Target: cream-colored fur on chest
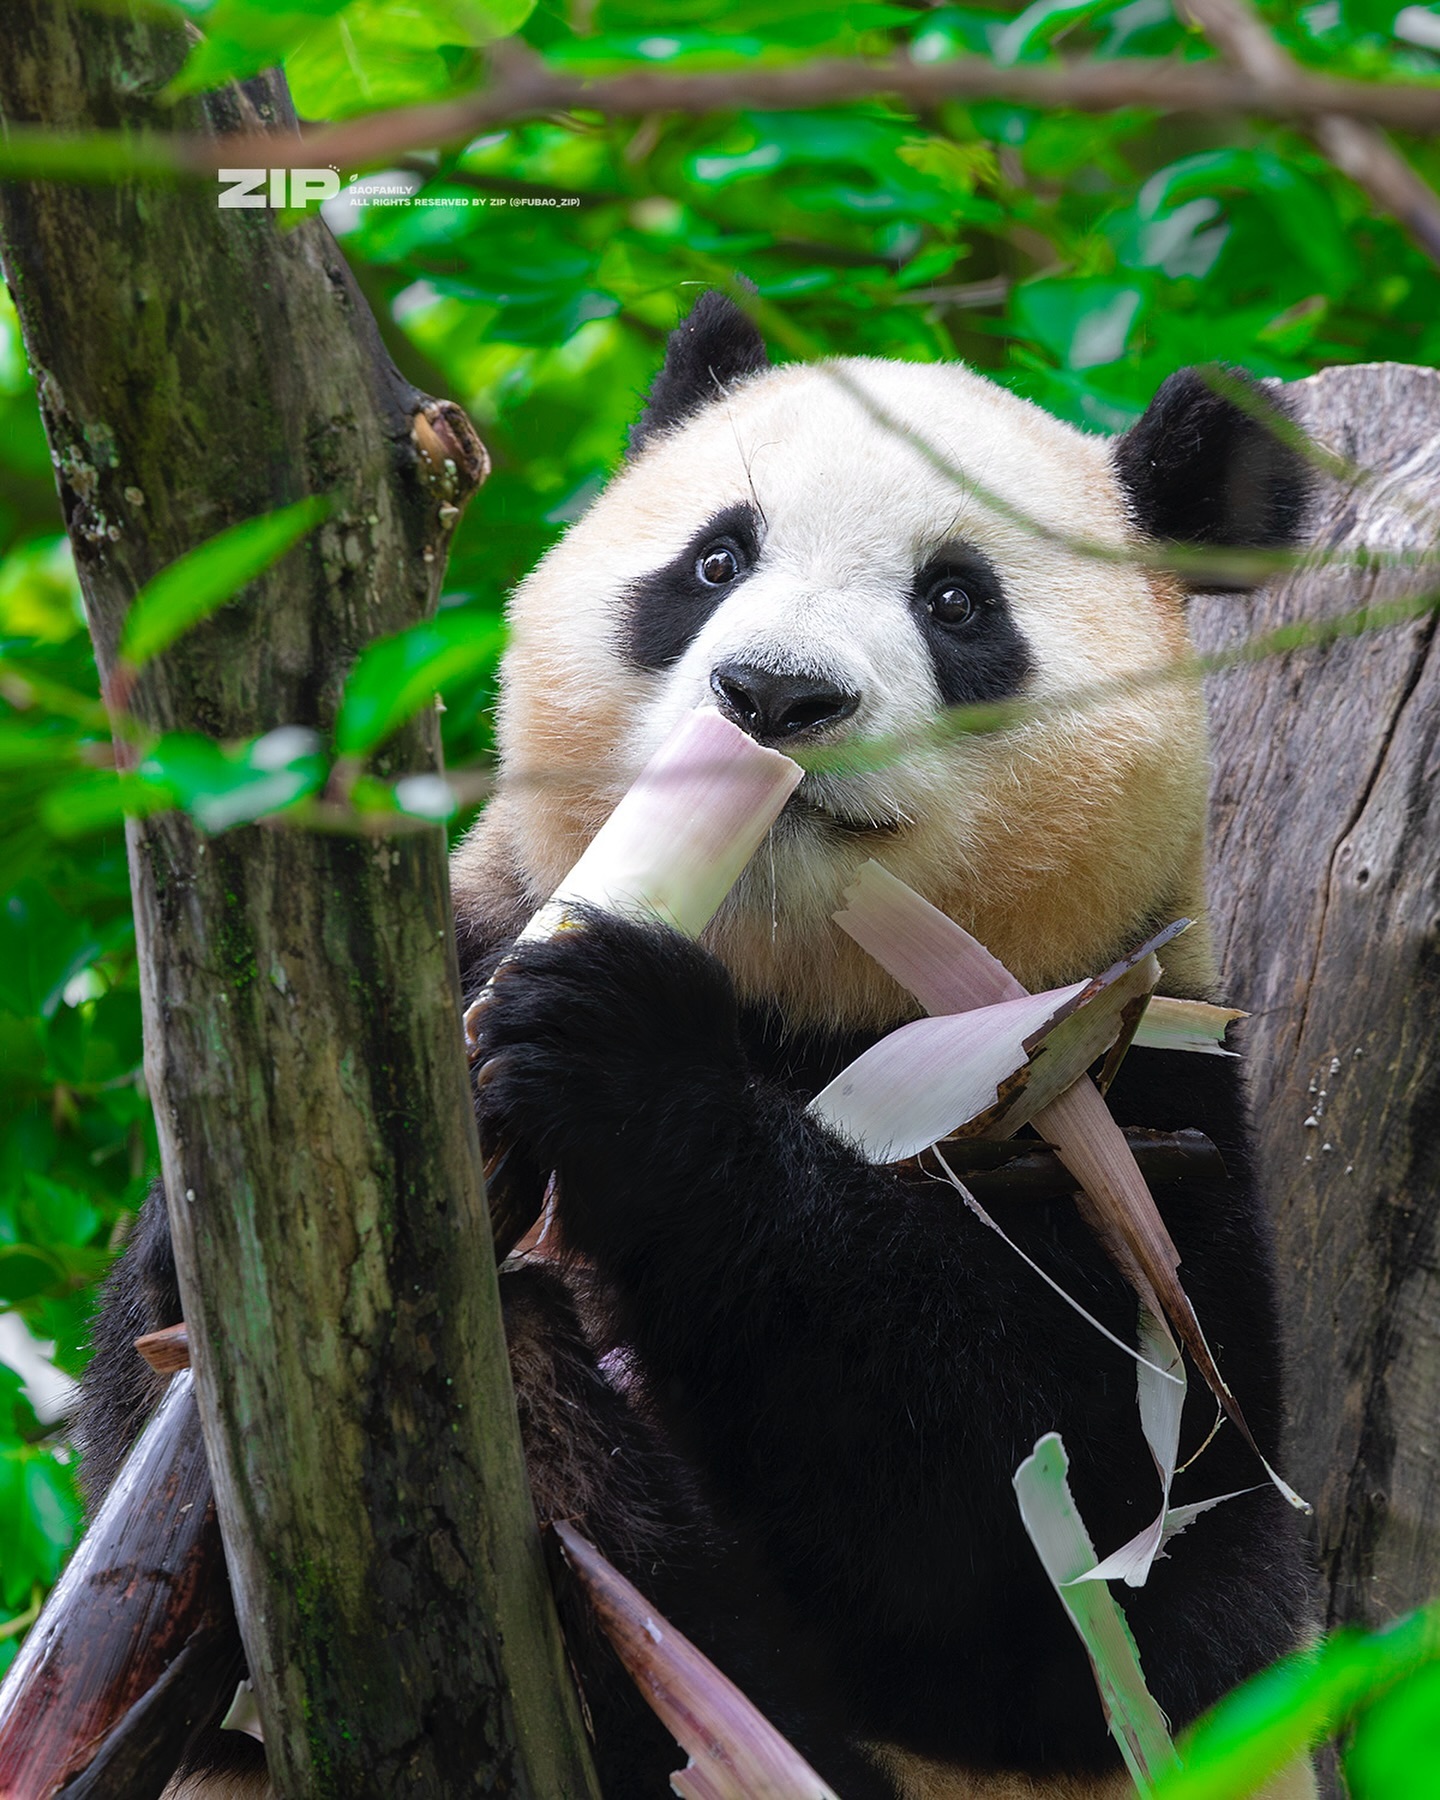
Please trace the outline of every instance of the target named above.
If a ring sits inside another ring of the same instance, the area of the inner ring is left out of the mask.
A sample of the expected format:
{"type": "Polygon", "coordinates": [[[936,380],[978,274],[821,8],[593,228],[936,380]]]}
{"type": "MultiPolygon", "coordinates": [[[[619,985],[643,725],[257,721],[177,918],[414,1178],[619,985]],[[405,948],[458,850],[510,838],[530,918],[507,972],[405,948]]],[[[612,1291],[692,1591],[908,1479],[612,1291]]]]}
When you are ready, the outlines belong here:
{"type": "MultiPolygon", "coordinates": [[[[876,1764],[896,1783],[901,1800],[1136,1800],[1136,1787],[1123,1770],[1107,1777],[1060,1776],[1038,1777],[1006,1772],[980,1772],[959,1770],[905,1752],[882,1748],[872,1752],[876,1764]]],[[[1293,1764],[1259,1790],[1255,1800],[1317,1800],[1318,1789],[1313,1767],[1307,1758],[1293,1764]]]]}
{"type": "MultiPolygon", "coordinates": [[[[832,925],[846,883],[872,855],[968,927],[1033,988],[1098,971],[1145,927],[1201,912],[1206,750],[1202,703],[1195,685],[1152,685],[1118,699],[1113,684],[1180,658],[1188,645],[1182,598],[1170,582],[1076,551],[1076,541],[1124,552],[1133,537],[1107,447],[962,368],[854,360],[773,370],[751,378],[628,466],[515,594],[500,707],[501,793],[453,864],[457,896],[478,896],[502,863],[535,904],[561,879],[650,753],[687,710],[710,699],[709,673],[724,656],[791,660],[832,673],[863,696],[843,735],[871,738],[925,733],[944,707],[909,596],[915,570],[944,545],[964,540],[990,559],[1035,663],[1024,694],[1039,701],[1110,688],[1102,704],[1068,706],[1003,734],[956,739],[807,790],[847,818],[895,822],[886,833],[841,833],[809,817],[781,820],[707,936],[747,997],[777,1001],[791,1017],[858,1026],[889,1024],[908,1010],[903,994],[832,925]],[[711,517],[748,502],[765,523],[756,571],[723,598],[674,665],[657,672],[632,666],[622,642],[634,585],[675,558],[711,517]]],[[[1166,970],[1170,991],[1203,991],[1213,979],[1203,924],[1177,942],[1166,970]]]]}
{"type": "MultiPolygon", "coordinates": [[[[989,1773],[960,1770],[897,1750],[879,1747],[871,1752],[877,1767],[895,1781],[900,1800],[1135,1800],[1136,1789],[1126,1773],[1100,1778],[1065,1776],[1046,1778],[1010,1773],[989,1773]]],[[[213,1775],[187,1778],[169,1785],[161,1800],[274,1800],[274,1789],[265,1776],[227,1777],[213,1775]]],[[[1291,1766],[1260,1790],[1256,1800],[1317,1800],[1318,1789],[1312,1765],[1306,1759],[1291,1766]]]]}

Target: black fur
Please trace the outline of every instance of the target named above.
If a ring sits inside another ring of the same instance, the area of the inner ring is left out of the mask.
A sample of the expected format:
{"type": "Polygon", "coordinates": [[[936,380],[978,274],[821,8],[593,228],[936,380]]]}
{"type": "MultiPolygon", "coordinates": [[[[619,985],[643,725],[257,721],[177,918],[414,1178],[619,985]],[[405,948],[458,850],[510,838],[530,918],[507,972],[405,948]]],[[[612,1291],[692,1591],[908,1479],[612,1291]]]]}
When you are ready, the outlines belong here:
{"type": "MultiPolygon", "coordinates": [[[[1063,1431],[1078,1503],[1103,1551],[1118,1547],[1152,1516],[1159,1490],[1137,1422],[1133,1364],[1098,1339],[942,1186],[873,1169],[801,1111],[801,1098],[745,1052],[768,1041],[760,1020],[741,1020],[726,974],[703,950],[671,933],[594,917],[583,931],[524,948],[502,975],[482,1029],[489,1060],[479,1106],[491,1137],[518,1135],[558,1174],[564,1237],[599,1266],[657,1414],[741,1540],[756,1551],[801,1623],[829,1649],[852,1731],[962,1763],[1043,1771],[1108,1769],[1114,1761],[1085,1657],[1019,1525],[1009,1479],[1043,1432],[1063,1431]]],[[[1243,1110],[1233,1063],[1132,1051],[1115,1096],[1122,1122],[1206,1129],[1238,1173],[1230,1182],[1175,1183],[1156,1194],[1184,1258],[1184,1277],[1263,1446],[1274,1449],[1281,1400],[1269,1245],[1247,1172],[1243,1110]]],[[[1293,1516],[1268,1486],[1199,1520],[1127,1605],[1151,1687],[1178,1728],[1238,1680],[1297,1643],[1308,1592],[1293,1516]]],[[[1133,1340],[1135,1302],[1068,1202],[1014,1202],[1001,1221],[1090,1311],[1133,1340]]],[[[1228,1426],[1184,1481],[1180,1502],[1264,1481],[1256,1461],[1228,1426]]],[[[1186,1412],[1187,1452],[1214,1421],[1202,1389],[1186,1412]]],[[[789,1053],[822,1075],[831,1059],[813,1042],[789,1053]]]]}
{"type": "Polygon", "coordinates": [[[128,1241],[124,1256],[114,1266],[104,1286],[91,1334],[92,1354],[81,1388],[73,1427],[82,1453],[79,1482],[92,1512],[109,1489],[129,1449],[164,1392],[168,1380],[154,1371],[133,1349],[136,1337],[181,1322],[182,1313],[163,1191],[158,1181],[147,1197],[128,1241]]]}
{"type": "Polygon", "coordinates": [[[1312,468],[1296,448],[1264,420],[1270,411],[1287,423],[1291,415],[1283,396],[1273,387],[1263,389],[1240,370],[1217,371],[1226,383],[1238,383],[1253,396],[1256,411],[1248,410],[1218,390],[1200,369],[1185,369],[1166,379],[1141,419],[1115,443],[1115,468],[1129,495],[1137,525],[1150,538],[1192,545],[1263,549],[1288,545],[1300,534],[1313,486],[1312,468]]]}
{"type": "Polygon", "coordinates": [[[765,344],[756,326],[735,303],[719,291],[707,290],[679,327],[669,335],[664,364],[651,387],[641,416],[629,435],[629,455],[633,458],[655,439],[685,421],[723,393],[732,383],[770,366],[765,344]]]}
{"type": "MultiPolygon", "coordinates": [[[[1087,1663],[1020,1527],[1009,1479],[1044,1431],[1064,1433],[1077,1500],[1102,1552],[1117,1547],[1152,1516],[1159,1490],[1137,1423],[1133,1364],[1094,1335],[941,1185],[873,1168],[803,1113],[803,1101],[861,1047],[858,1039],[784,1036],[773,1017],[740,1011],[721,965],[677,934],[596,916],[580,931],[521,948],[502,969],[485,1015],[478,1106],[487,1140],[519,1139],[526,1163],[558,1170],[563,1239],[590,1260],[584,1326],[555,1270],[511,1270],[501,1279],[524,1437],[541,1517],[575,1517],[648,1597],[746,1689],[848,1800],[891,1792],[852,1746],[872,1738],[976,1767],[1101,1773],[1115,1764],[1087,1663]],[[621,1391],[596,1361],[610,1345],[625,1345],[631,1376],[621,1391]]],[[[1264,1448],[1275,1450],[1281,1399],[1270,1244],[1250,1180],[1237,1065],[1219,1059],[1132,1050],[1111,1097],[1121,1123],[1205,1130],[1223,1150],[1232,1178],[1169,1183],[1156,1196],[1182,1254],[1184,1279],[1264,1448]]],[[[1307,1582],[1293,1517],[1268,1485],[1197,1520],[1141,1591],[1122,1595],[1151,1687],[1178,1729],[1238,1680],[1295,1645],[1307,1616],[1307,1582]]],[[[153,1200],[111,1287],[84,1418],[90,1486],[98,1488],[138,1423],[137,1397],[117,1380],[130,1337],[179,1317],[162,1218],[153,1200]]],[[[595,1726],[606,1792],[624,1800],[664,1795],[677,1754],[591,1628],[583,1602],[564,1589],[561,1606],[595,1726]]],[[[1135,1301],[1067,1200],[997,1206],[1003,1226],[1114,1332],[1133,1339],[1135,1301]]],[[[1228,1425],[1176,1491],[1180,1503],[1264,1481],[1255,1459],[1228,1425]]],[[[465,987],[475,992],[504,946],[470,919],[465,987]]],[[[1193,1380],[1182,1453],[1189,1454],[1214,1420],[1202,1384],[1193,1380]]]]}
{"type": "MultiPolygon", "coordinates": [[[[909,602],[930,653],[943,703],[953,705],[1005,698],[1020,692],[1033,666],[1032,654],[1009,609],[999,577],[988,558],[974,546],[958,543],[931,557],[914,575],[909,602]],[[937,584],[948,579],[966,590],[975,610],[962,624],[947,624],[938,620],[927,603],[937,584]]],[[[670,562],[634,582],[628,591],[620,641],[621,654],[636,667],[660,672],[676,663],[712,614],[753,571],[763,552],[764,522],[751,504],[739,503],[712,517],[670,562]],[[697,565],[705,550],[722,543],[735,554],[740,573],[724,586],[710,586],[700,578],[697,565]]]]}
{"type": "MultiPolygon", "coordinates": [[[[487,1142],[514,1144],[504,1178],[534,1192],[557,1169],[562,1240],[586,1263],[506,1270],[501,1285],[526,1452],[541,1518],[574,1517],[625,1574],[753,1696],[847,1800],[882,1800],[893,1792],[853,1747],[875,1739],[969,1766],[1084,1774],[1117,1766],[1085,1656],[1020,1527],[1010,1482],[1015,1467],[1045,1431],[1064,1433],[1078,1504],[1103,1554],[1153,1517],[1159,1488],[1138,1424],[1134,1364],[1094,1334],[939,1183],[871,1167],[804,1113],[804,1104],[865,1042],[787,1032],[776,1015],[738,1009],[728,976],[705,951],[671,933],[593,916],[582,930],[521,948],[501,970],[485,1017],[477,1109],[487,1142]]],[[[1132,1050],[1111,1095],[1122,1124],[1203,1130],[1222,1148],[1232,1177],[1168,1183],[1155,1194],[1181,1252],[1183,1278],[1263,1447],[1276,1449],[1281,1387],[1270,1244],[1250,1175],[1238,1065],[1218,1059],[1132,1050]]],[[[1121,1595],[1152,1688],[1177,1729],[1242,1677],[1296,1644],[1308,1617],[1307,1580],[1293,1515],[1268,1485],[1197,1520],[1140,1590],[1121,1595]]],[[[1302,461],[1192,374],[1173,377],[1115,454],[1141,530],[1185,542],[1267,545],[1284,540],[1304,505],[1302,461]]],[[[108,1287],[79,1420],[91,1503],[105,1490],[159,1390],[132,1341],[181,1317],[162,1201],[154,1194],[108,1287]]],[[[947,702],[1013,693],[1030,666],[993,569],[964,545],[918,574],[913,593],[947,702]],[[925,598],[942,572],[972,593],[973,617],[947,627],[930,616],[925,598]]],[[[594,1721],[604,1789],[615,1800],[664,1796],[679,1756],[593,1629],[586,1606],[557,1571],[568,1638],[594,1721]]],[[[739,309],[712,293],[674,335],[632,451],[765,364],[763,343],[739,309]]],[[[743,507],[712,521],[675,563],[636,586],[623,645],[633,663],[657,670],[676,660],[726,588],[693,592],[695,555],[717,534],[734,540],[746,575],[760,553],[762,521],[743,507]]],[[[997,1204],[1001,1224],[1119,1336],[1134,1338],[1135,1301],[1067,1200],[997,1204]]],[[[484,903],[461,906],[456,933],[467,996],[477,993],[523,920],[523,871],[494,867],[484,903]]],[[[1176,1490],[1179,1503],[1264,1482],[1255,1459],[1228,1425],[1176,1490]]],[[[1182,1452],[1196,1447],[1214,1419],[1201,1382],[1193,1378],[1182,1452]]],[[[207,1756],[254,1760],[249,1741],[226,1734],[207,1756]]]]}
{"type": "Polygon", "coordinates": [[[999,577],[989,559],[973,545],[955,544],[934,555],[915,575],[910,602],[930,652],[941,696],[947,706],[1003,699],[1019,693],[1034,664],[1030,650],[1009,609],[999,577]],[[974,610],[961,624],[946,624],[936,617],[928,603],[929,597],[941,583],[951,583],[969,594],[974,610]]]}
{"type": "Polygon", "coordinates": [[[759,556],[764,524],[753,506],[742,503],[727,508],[704,524],[672,561],[630,585],[621,637],[621,653],[636,667],[660,671],[678,660],[715,610],[751,572],[759,556]],[[719,543],[731,549],[740,568],[736,579],[722,585],[710,585],[701,579],[696,567],[703,552],[719,543]]]}

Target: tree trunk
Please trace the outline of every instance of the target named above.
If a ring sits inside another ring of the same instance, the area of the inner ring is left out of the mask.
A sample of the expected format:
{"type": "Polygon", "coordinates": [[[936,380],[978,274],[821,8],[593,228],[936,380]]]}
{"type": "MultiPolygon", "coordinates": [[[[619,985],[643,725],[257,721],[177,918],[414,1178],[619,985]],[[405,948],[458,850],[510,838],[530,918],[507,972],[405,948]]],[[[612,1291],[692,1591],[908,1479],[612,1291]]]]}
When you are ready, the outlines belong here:
{"type": "MultiPolygon", "coordinates": [[[[240,1622],[279,1792],[289,1800],[496,1792],[545,1800],[595,1791],[531,1514],[509,1381],[463,1052],[443,840],[438,829],[382,840],[253,826],[209,839],[177,812],[131,823],[129,838],[152,1090],[208,1455],[240,1622]]],[[[97,188],[34,183],[0,189],[0,243],[36,377],[103,679],[112,676],[121,621],[141,581],[221,528],[310,494],[333,496],[333,514],[312,538],[143,670],[130,704],[145,728],[241,739],[286,724],[328,732],[346,670],[368,640],[416,622],[433,608],[445,559],[447,506],[476,485],[484,454],[459,411],[427,402],[392,369],[337,250],[318,218],[284,230],[270,211],[219,211],[214,185],[97,188]]],[[[0,116],[64,128],[203,129],[201,104],[156,100],[184,53],[182,31],[140,10],[81,11],[64,0],[9,0],[0,68],[0,116]]],[[[287,128],[284,87],[266,79],[207,104],[210,121],[287,128]]],[[[396,737],[379,773],[435,769],[438,736],[429,716],[396,737]]]]}
{"type": "MultiPolygon", "coordinates": [[[[1328,1619],[1383,1622],[1440,1590],[1440,1245],[1440,656],[1433,619],[1230,671],[1213,680],[1212,902],[1220,964],[1230,998],[1253,1015],[1245,1026],[1265,1185],[1274,1209],[1293,1373],[1287,1474],[1312,1501],[1328,1619]]],[[[1317,511],[1317,547],[1329,552],[1433,549],[1440,487],[1440,372],[1375,364],[1330,370],[1291,386],[1304,425],[1322,444],[1372,474],[1365,480],[1326,480],[1317,511]]],[[[1200,646],[1214,649],[1262,629],[1399,597],[1435,583],[1434,571],[1326,566],[1273,585],[1253,602],[1212,596],[1195,603],[1200,646]]]]}

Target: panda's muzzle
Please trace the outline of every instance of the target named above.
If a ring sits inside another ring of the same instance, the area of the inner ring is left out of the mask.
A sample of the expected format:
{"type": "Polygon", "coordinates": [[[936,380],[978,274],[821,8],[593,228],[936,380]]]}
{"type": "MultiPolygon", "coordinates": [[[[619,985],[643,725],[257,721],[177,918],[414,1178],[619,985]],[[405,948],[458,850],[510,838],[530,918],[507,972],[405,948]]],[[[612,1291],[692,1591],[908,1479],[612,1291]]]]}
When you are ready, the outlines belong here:
{"type": "Polygon", "coordinates": [[[739,660],[718,664],[710,675],[710,687],[723,713],[759,742],[774,745],[789,744],[818,735],[854,715],[860,704],[860,696],[815,673],[771,671],[739,660]]]}

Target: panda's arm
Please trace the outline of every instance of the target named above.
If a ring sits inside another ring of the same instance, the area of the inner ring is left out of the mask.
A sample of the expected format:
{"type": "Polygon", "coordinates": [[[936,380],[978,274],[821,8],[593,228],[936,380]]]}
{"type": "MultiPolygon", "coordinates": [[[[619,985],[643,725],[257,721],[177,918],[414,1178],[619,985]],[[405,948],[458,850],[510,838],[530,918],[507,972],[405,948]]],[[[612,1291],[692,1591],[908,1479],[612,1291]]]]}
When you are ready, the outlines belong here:
{"type": "MultiPolygon", "coordinates": [[[[1159,1492],[1138,1424],[1133,1362],[1100,1340],[943,1186],[909,1183],[868,1165],[788,1094],[753,1079],[742,1052],[730,980],[706,952],[671,933],[593,917],[586,929],[524,948],[500,977],[482,1028],[480,1122],[487,1137],[514,1137],[558,1177],[564,1239],[596,1262],[621,1297],[621,1328],[638,1351],[654,1401],[726,1510],[753,1537],[791,1597],[858,1681],[848,1702],[871,1735],[999,1760],[1040,1754],[1034,1735],[1073,1747],[1099,1727],[1090,1672],[1020,1526],[1010,1477],[1044,1432],[1063,1431],[1078,1502],[1103,1553],[1149,1524],[1159,1492]]],[[[1128,1606],[1152,1687],[1178,1725],[1298,1640],[1307,1603],[1292,1521],[1273,1491],[1260,1489],[1206,1517],[1128,1606]]],[[[1244,1182],[1176,1198],[1167,1217],[1181,1231],[1187,1281],[1216,1344],[1242,1379],[1252,1422],[1273,1442],[1277,1372],[1268,1256],[1253,1197],[1244,1182]]],[[[1068,1203],[1031,1212],[1048,1271],[1115,1333],[1133,1336],[1136,1302],[1068,1203]]],[[[1194,1497],[1252,1487],[1259,1471],[1233,1429],[1206,1452],[1194,1497]]],[[[1201,1393],[1187,1431],[1211,1419],[1201,1393]]]]}
{"type": "MultiPolygon", "coordinates": [[[[849,1608],[902,1629],[940,1627],[954,1596],[943,1575],[960,1538],[995,1532],[1011,1544],[1018,1529],[1008,1479],[1037,1437],[1083,1408],[1095,1420],[1088,1451],[1131,1473],[1147,1499],[1147,1463],[1134,1421],[1134,1372],[1118,1350],[1075,1354],[1084,1329],[943,1186],[917,1187],[871,1167],[784,1092],[751,1079],[737,1038],[734,993],[719,963],[675,934],[594,918],[586,929],[525,950],[501,976],[484,1024],[480,1108],[487,1137],[518,1136],[558,1177],[565,1240],[598,1263],[624,1296],[627,1329],[672,1420],[729,1505],[762,1522],[768,1549],[812,1590],[845,1591],[849,1608]]],[[[1088,1304],[1126,1331],[1134,1304],[1102,1260],[1064,1273],[1088,1304]]]]}

